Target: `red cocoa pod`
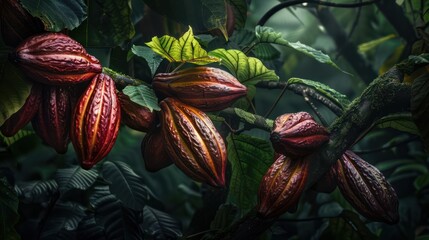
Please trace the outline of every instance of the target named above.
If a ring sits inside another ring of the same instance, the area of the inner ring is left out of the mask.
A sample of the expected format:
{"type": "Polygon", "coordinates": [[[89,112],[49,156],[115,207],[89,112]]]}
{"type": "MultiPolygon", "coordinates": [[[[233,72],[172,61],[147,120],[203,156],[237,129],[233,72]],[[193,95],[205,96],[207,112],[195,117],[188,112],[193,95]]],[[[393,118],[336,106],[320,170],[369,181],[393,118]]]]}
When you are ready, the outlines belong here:
{"type": "Polygon", "coordinates": [[[94,77],[83,94],[78,101],[72,119],[72,129],[70,133],[72,143],[76,152],[82,168],[89,169],[102,159],[109,153],[113,146],[117,137],[119,129],[121,116],[119,101],[116,94],[116,90],[114,82],[109,76],[101,73],[94,77]]]}
{"type": "Polygon", "coordinates": [[[69,141],[69,133],[71,118],[71,108],[69,87],[65,86],[50,86],[44,85],[42,92],[42,100],[38,112],[31,122],[36,133],[43,141],[45,143],[55,149],[58,153],[62,154],[66,152],[69,141]]]}
{"type": "Polygon", "coordinates": [[[167,98],[160,102],[162,119],[162,133],[167,152],[172,161],[188,176],[196,181],[203,182],[215,187],[225,187],[225,172],[227,155],[226,150],[225,143],[210,119],[205,113],[197,109],[172,98],[167,98]]]}
{"type": "Polygon", "coordinates": [[[145,165],[146,170],[150,172],[155,172],[173,164],[172,160],[170,158],[167,153],[165,143],[164,143],[162,134],[161,127],[154,127],[146,134],[142,142],[141,146],[141,150],[145,165]]]}
{"type": "Polygon", "coordinates": [[[1,132],[4,136],[9,137],[14,135],[22,128],[31,121],[31,120],[36,114],[39,108],[41,102],[42,96],[42,86],[38,84],[33,84],[30,93],[25,102],[23,106],[16,112],[9,117],[3,124],[0,128],[1,132]]]}
{"type": "Polygon", "coordinates": [[[398,205],[399,207],[398,199],[394,189],[386,180],[383,175],[378,169],[362,159],[351,151],[346,151],[342,156],[335,166],[339,189],[347,201],[360,213],[365,217],[372,220],[385,222],[391,224],[396,224],[399,220],[398,205]]]}
{"type": "Polygon", "coordinates": [[[121,92],[117,92],[118,97],[121,108],[121,114],[122,112],[121,120],[124,124],[133,129],[138,131],[147,132],[150,128],[154,127],[156,116],[155,112],[153,112],[148,108],[140,105],[134,102],[125,94],[121,92]]]}
{"type": "Polygon", "coordinates": [[[195,67],[172,73],[160,73],[155,76],[152,83],[154,90],[167,97],[173,97],[188,105],[198,108],[203,111],[214,111],[221,110],[229,106],[237,99],[247,94],[247,88],[243,85],[233,76],[227,72],[217,68],[205,67],[195,67]]]}
{"type": "Polygon", "coordinates": [[[276,152],[294,158],[302,157],[310,154],[320,147],[323,144],[329,140],[329,134],[326,128],[315,121],[309,113],[305,112],[297,112],[299,113],[284,114],[276,118],[273,129],[270,136],[270,139],[276,152]]]}
{"type": "Polygon", "coordinates": [[[1,34],[5,43],[10,46],[15,47],[26,38],[44,31],[44,26],[41,20],[30,15],[22,6],[18,0],[0,0],[0,24],[1,34]]]}
{"type": "Polygon", "coordinates": [[[324,193],[330,193],[334,191],[337,186],[337,179],[336,175],[335,168],[336,167],[332,166],[329,171],[324,174],[311,188],[313,190],[324,193]]]}
{"type": "Polygon", "coordinates": [[[71,38],[64,34],[60,33],[46,33],[40,35],[34,36],[27,39],[18,46],[15,52],[11,56],[12,60],[16,62],[19,67],[33,80],[50,85],[67,85],[80,83],[92,79],[96,74],[101,73],[102,67],[96,58],[88,54],[83,46],[71,38]]]}
{"type": "Polygon", "coordinates": [[[296,206],[303,191],[308,177],[308,161],[302,158],[294,160],[292,160],[287,156],[278,154],[275,158],[277,158],[263,177],[259,187],[258,196],[257,212],[264,218],[274,218],[279,216],[292,209],[296,206]]]}

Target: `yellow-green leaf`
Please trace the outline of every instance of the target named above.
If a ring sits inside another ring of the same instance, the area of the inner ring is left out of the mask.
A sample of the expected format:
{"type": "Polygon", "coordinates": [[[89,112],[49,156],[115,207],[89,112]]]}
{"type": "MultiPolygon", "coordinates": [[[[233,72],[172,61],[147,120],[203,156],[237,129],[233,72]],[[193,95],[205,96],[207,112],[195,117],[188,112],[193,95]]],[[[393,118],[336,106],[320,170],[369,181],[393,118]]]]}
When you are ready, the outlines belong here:
{"type": "Polygon", "coordinates": [[[160,38],[156,37],[157,36],[153,37],[151,42],[146,43],[152,50],[160,55],[164,58],[171,62],[187,62],[199,65],[204,65],[215,62],[219,62],[219,58],[208,56],[207,52],[203,49],[199,43],[194,37],[193,32],[191,27],[189,27],[189,30],[181,37],[179,39],[166,35],[160,38]]]}
{"type": "Polygon", "coordinates": [[[221,64],[228,68],[237,79],[242,83],[247,86],[256,84],[261,81],[265,81],[278,80],[279,78],[273,70],[267,69],[264,65],[259,59],[252,57],[248,57],[242,52],[238,50],[233,49],[229,50],[221,49],[217,49],[210,52],[209,51],[209,55],[222,59],[221,64]]]}

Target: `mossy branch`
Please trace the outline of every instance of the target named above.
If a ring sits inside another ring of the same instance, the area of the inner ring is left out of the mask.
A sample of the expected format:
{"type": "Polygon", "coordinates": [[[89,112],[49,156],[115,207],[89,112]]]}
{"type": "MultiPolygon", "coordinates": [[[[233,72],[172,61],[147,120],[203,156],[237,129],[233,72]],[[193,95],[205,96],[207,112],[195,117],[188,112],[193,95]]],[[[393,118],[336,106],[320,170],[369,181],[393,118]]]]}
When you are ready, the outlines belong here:
{"type": "Polygon", "coordinates": [[[105,67],[103,67],[103,73],[110,76],[115,82],[118,86],[124,87],[128,85],[136,86],[141,85],[150,85],[143,81],[121,73],[119,73],[109,68],[105,67]]]}

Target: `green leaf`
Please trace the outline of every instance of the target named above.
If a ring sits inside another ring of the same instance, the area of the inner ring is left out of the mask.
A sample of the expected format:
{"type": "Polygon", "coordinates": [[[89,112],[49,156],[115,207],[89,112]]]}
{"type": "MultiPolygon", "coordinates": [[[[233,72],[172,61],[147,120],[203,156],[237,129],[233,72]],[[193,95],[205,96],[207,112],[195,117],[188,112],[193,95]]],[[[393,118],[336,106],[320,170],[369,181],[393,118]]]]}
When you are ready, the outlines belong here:
{"type": "Polygon", "coordinates": [[[108,31],[102,34],[109,36],[114,45],[121,45],[125,41],[130,40],[135,35],[135,31],[133,23],[131,17],[131,0],[99,0],[97,1],[100,5],[104,15],[109,17],[104,18],[105,22],[102,23],[106,26],[103,30],[108,31]]]}
{"type": "Polygon", "coordinates": [[[24,80],[25,78],[19,69],[15,68],[10,62],[5,62],[0,65],[0,125],[2,125],[11,115],[19,110],[24,104],[26,100],[30,93],[32,85],[28,82],[24,80]]]}
{"type": "Polygon", "coordinates": [[[78,227],[80,220],[85,216],[84,207],[78,204],[69,202],[61,202],[56,204],[52,210],[52,212],[43,228],[41,235],[41,239],[58,239],[65,238],[62,236],[67,236],[74,232],[78,227]]]}
{"type": "Polygon", "coordinates": [[[8,147],[15,143],[16,142],[26,137],[30,136],[34,136],[35,134],[36,133],[32,130],[25,130],[21,129],[23,130],[19,130],[16,134],[11,137],[6,137],[0,133],[0,137],[1,141],[5,143],[8,147]]]}
{"type": "Polygon", "coordinates": [[[77,233],[76,239],[83,240],[105,240],[105,237],[104,228],[97,224],[95,218],[94,213],[92,213],[83,218],[79,224],[78,228],[77,233]]]}
{"type": "Polygon", "coordinates": [[[49,201],[52,197],[58,190],[58,185],[55,180],[51,179],[51,180],[42,181],[20,182],[16,184],[15,189],[19,198],[29,202],[36,203],[40,203],[49,201]]]}
{"type": "Polygon", "coordinates": [[[247,14],[247,11],[248,9],[246,0],[227,0],[228,2],[233,8],[235,23],[235,28],[241,29],[239,28],[244,28],[246,21],[248,12],[247,14]]]}
{"type": "Polygon", "coordinates": [[[347,73],[342,70],[331,60],[329,56],[320,51],[299,42],[292,43],[283,38],[282,34],[278,32],[275,32],[271,27],[256,26],[255,31],[257,39],[259,43],[271,43],[280,45],[285,46],[291,48],[308,56],[322,63],[330,65],[345,73],[347,73]]]}
{"type": "Polygon", "coordinates": [[[6,178],[1,178],[0,181],[0,235],[0,239],[7,239],[5,240],[14,239],[21,239],[17,233],[14,228],[14,225],[19,221],[18,206],[19,202],[17,197],[15,193],[8,183],[6,178]]]}
{"type": "Polygon", "coordinates": [[[408,164],[397,167],[393,173],[392,172],[391,176],[400,175],[404,173],[410,172],[414,172],[422,174],[424,174],[428,173],[428,169],[426,168],[424,164],[420,163],[410,163],[412,162],[408,163],[408,164]]]}
{"type": "Polygon", "coordinates": [[[193,63],[199,65],[204,65],[215,62],[219,62],[219,59],[214,57],[208,56],[207,52],[203,49],[199,43],[194,37],[193,32],[191,27],[189,27],[189,30],[181,37],[179,39],[166,35],[160,38],[156,37],[157,36],[153,37],[151,42],[146,43],[153,51],[157,53],[164,58],[171,62],[186,62],[193,63]]]}
{"type": "Polygon", "coordinates": [[[227,67],[238,80],[246,86],[255,84],[261,81],[272,81],[280,79],[273,70],[267,69],[264,65],[259,59],[252,57],[247,57],[244,53],[239,50],[232,49],[230,50],[221,49],[217,49],[210,52],[209,51],[209,55],[222,59],[221,64],[227,67]]]}
{"type": "Polygon", "coordinates": [[[377,127],[384,128],[391,128],[404,132],[416,135],[420,135],[419,130],[413,120],[411,114],[407,113],[401,113],[399,114],[394,114],[386,116],[380,119],[376,122],[377,127]]]}
{"type": "Polygon", "coordinates": [[[343,109],[347,108],[347,107],[350,103],[350,102],[346,96],[340,93],[328,86],[322,83],[310,80],[298,78],[291,78],[287,81],[289,85],[296,84],[304,85],[304,86],[312,88],[324,96],[343,109]]]}
{"type": "Polygon", "coordinates": [[[427,173],[419,176],[415,179],[413,184],[417,191],[418,191],[428,186],[429,186],[429,174],[427,173]]]}
{"type": "Polygon", "coordinates": [[[77,27],[86,19],[87,15],[87,7],[84,0],[67,1],[59,0],[40,0],[36,1],[32,0],[21,0],[22,5],[30,12],[30,14],[41,19],[45,25],[45,29],[49,31],[58,32],[64,29],[68,29],[71,30],[77,27]]]}
{"type": "Polygon", "coordinates": [[[320,240],[337,239],[360,240],[364,239],[369,240],[373,240],[378,239],[368,228],[365,224],[356,213],[348,210],[344,210],[339,217],[329,219],[329,225],[322,234],[320,240]]]}
{"type": "Polygon", "coordinates": [[[394,159],[387,161],[383,161],[379,163],[376,164],[377,169],[382,172],[384,172],[402,165],[408,164],[413,161],[409,160],[411,159],[394,159]]]}
{"type": "Polygon", "coordinates": [[[358,50],[360,53],[364,53],[373,49],[387,41],[392,39],[396,38],[396,35],[394,34],[389,34],[389,35],[373,40],[365,43],[359,44],[358,49],[358,50]]]}
{"type": "Polygon", "coordinates": [[[153,208],[146,205],[143,210],[143,227],[149,236],[153,237],[150,239],[176,239],[182,237],[182,232],[181,227],[179,222],[166,213],[153,208]]]}
{"type": "Polygon", "coordinates": [[[132,53],[142,58],[147,62],[149,67],[151,71],[152,77],[155,73],[159,66],[162,61],[162,58],[148,47],[140,46],[133,45],[132,49],[132,53]]]}
{"type": "Polygon", "coordinates": [[[98,173],[95,169],[87,170],[82,169],[80,166],[76,166],[70,168],[58,169],[54,177],[58,184],[61,194],[63,194],[71,189],[75,189],[86,190],[92,186],[98,177],[98,173]]]}
{"type": "Polygon", "coordinates": [[[202,0],[201,1],[202,5],[208,10],[207,16],[205,21],[203,21],[203,22],[205,26],[208,30],[219,29],[226,40],[228,40],[227,23],[227,15],[226,6],[224,1],[202,0]]]}
{"type": "Polygon", "coordinates": [[[148,108],[152,111],[154,110],[158,111],[161,109],[158,105],[158,100],[153,90],[153,89],[143,85],[138,85],[140,86],[128,86],[126,87],[122,90],[124,94],[128,95],[132,101],[137,103],[143,106],[148,108]]]}
{"type": "Polygon", "coordinates": [[[256,203],[256,197],[259,185],[262,178],[273,161],[273,155],[274,153],[270,143],[264,140],[242,134],[240,135],[231,135],[227,137],[228,158],[232,166],[232,174],[230,184],[230,189],[228,197],[228,202],[235,204],[241,211],[242,215],[254,207],[256,203]]]}
{"type": "Polygon", "coordinates": [[[420,135],[423,139],[426,151],[429,151],[429,124],[427,124],[429,121],[429,73],[417,78],[413,82],[411,89],[411,113],[415,123],[420,131],[420,135]]]}
{"type": "Polygon", "coordinates": [[[143,178],[136,174],[136,173],[129,165],[124,162],[120,161],[106,161],[103,165],[103,177],[111,182],[110,189],[113,194],[124,203],[124,205],[132,209],[137,210],[141,210],[145,206],[145,202],[149,199],[149,191],[144,183],[143,178]]]}
{"type": "Polygon", "coordinates": [[[230,226],[233,222],[237,220],[238,216],[238,209],[236,205],[225,203],[227,204],[222,204],[217,211],[215,216],[213,220],[210,225],[210,229],[214,230],[225,229],[230,226]]]}
{"type": "Polygon", "coordinates": [[[252,51],[256,57],[262,60],[271,60],[276,59],[280,56],[280,52],[270,44],[264,43],[262,43],[255,46],[252,51]]]}

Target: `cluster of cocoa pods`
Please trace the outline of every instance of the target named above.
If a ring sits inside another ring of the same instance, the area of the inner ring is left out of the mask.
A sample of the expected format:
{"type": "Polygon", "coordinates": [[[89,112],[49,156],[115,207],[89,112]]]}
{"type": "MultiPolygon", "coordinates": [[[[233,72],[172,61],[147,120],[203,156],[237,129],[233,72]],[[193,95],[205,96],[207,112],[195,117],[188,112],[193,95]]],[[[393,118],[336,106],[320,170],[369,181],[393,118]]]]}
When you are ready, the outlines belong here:
{"type": "MultiPolygon", "coordinates": [[[[259,187],[257,211],[263,218],[275,218],[289,211],[294,211],[306,186],[311,160],[309,156],[329,140],[329,133],[326,128],[318,123],[306,112],[297,113],[280,115],[275,121],[270,137],[271,141],[276,152],[275,160],[264,176],[259,187]]],[[[331,168],[319,182],[312,187],[315,191],[331,192],[338,186],[340,191],[348,202],[361,214],[368,219],[393,224],[399,222],[398,205],[398,199],[394,189],[379,170],[348,149],[342,156],[331,168]]]]}

